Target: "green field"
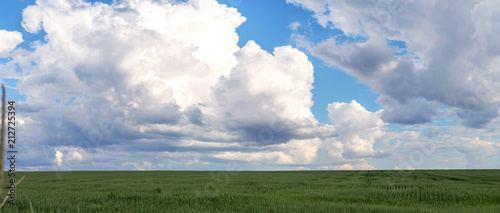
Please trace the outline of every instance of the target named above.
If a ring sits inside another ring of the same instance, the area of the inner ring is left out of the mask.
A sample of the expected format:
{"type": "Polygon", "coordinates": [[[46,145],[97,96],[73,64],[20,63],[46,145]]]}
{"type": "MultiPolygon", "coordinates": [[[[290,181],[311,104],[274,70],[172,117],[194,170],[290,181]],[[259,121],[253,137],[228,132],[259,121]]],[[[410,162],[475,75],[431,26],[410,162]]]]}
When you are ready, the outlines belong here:
{"type": "MultiPolygon", "coordinates": [[[[152,171],[72,172],[59,173],[53,172],[29,172],[27,177],[16,189],[16,205],[5,204],[2,212],[182,212],[500,212],[500,170],[419,170],[417,171],[326,171],[246,172],[162,171],[152,171]]],[[[22,173],[16,174],[20,178],[22,173]]]]}

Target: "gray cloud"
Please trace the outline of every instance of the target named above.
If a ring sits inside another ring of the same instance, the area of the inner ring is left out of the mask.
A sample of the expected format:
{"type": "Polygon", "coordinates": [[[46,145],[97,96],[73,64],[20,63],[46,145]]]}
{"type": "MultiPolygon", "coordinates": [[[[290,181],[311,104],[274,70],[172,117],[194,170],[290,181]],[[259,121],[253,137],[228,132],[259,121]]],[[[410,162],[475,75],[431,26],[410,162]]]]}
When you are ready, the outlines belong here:
{"type": "Polygon", "coordinates": [[[380,102],[387,109],[383,114],[384,122],[412,124],[429,122],[436,113],[436,109],[439,105],[453,108],[464,125],[475,128],[485,128],[493,118],[498,117],[498,104],[500,100],[498,94],[499,84],[497,62],[500,58],[500,46],[492,39],[500,30],[498,18],[499,6],[497,1],[464,1],[454,5],[439,1],[372,1],[364,4],[354,1],[333,0],[329,1],[319,1],[289,0],[289,2],[313,11],[319,23],[326,27],[339,28],[349,36],[363,36],[367,38],[367,42],[336,44],[333,39],[328,39],[313,45],[297,35],[299,45],[308,49],[312,54],[358,78],[362,82],[370,85],[375,92],[381,94],[380,102]],[[394,55],[395,50],[386,43],[385,39],[405,41],[407,53],[401,56],[394,55]],[[403,117],[405,110],[408,115],[403,117]]]}
{"type": "Polygon", "coordinates": [[[386,108],[381,112],[381,117],[385,122],[403,124],[428,123],[432,121],[432,118],[438,114],[439,105],[435,102],[428,101],[424,99],[411,99],[405,102],[406,103],[401,103],[391,98],[385,98],[382,96],[378,99],[378,103],[379,103],[386,108]]]}

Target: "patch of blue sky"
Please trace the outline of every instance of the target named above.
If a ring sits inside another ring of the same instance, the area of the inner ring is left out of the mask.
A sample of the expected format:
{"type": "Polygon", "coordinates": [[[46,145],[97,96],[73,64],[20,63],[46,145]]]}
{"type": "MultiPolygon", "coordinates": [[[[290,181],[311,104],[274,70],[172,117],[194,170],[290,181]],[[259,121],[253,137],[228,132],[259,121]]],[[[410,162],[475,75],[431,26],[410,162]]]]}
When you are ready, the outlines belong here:
{"type": "Polygon", "coordinates": [[[8,1],[2,1],[0,9],[0,29],[11,31],[16,31],[21,32],[24,30],[21,24],[23,19],[22,15],[22,11],[29,5],[34,5],[36,0],[10,0],[8,1]]]}
{"type": "Polygon", "coordinates": [[[99,3],[104,3],[109,5],[113,3],[115,1],[111,0],[86,0],[86,2],[92,3],[101,2],[99,3]]]}
{"type": "Polygon", "coordinates": [[[1,82],[5,84],[6,87],[15,88],[19,82],[19,80],[15,79],[6,78],[2,78],[1,81],[1,82]]]}
{"type": "Polygon", "coordinates": [[[16,31],[22,33],[24,42],[19,45],[18,48],[22,48],[28,50],[33,50],[32,45],[31,47],[33,41],[38,41],[45,42],[45,37],[46,33],[42,30],[37,33],[29,33],[23,28],[21,24],[23,19],[22,14],[23,10],[30,5],[35,5],[35,0],[13,0],[9,1],[2,1],[2,7],[0,7],[0,29],[11,31],[16,31]]]}
{"type": "Polygon", "coordinates": [[[0,64],[6,64],[11,61],[12,61],[12,57],[8,57],[6,58],[0,58],[0,64]]]}
{"type": "Polygon", "coordinates": [[[311,43],[316,44],[321,42],[325,40],[334,38],[337,45],[345,43],[363,43],[369,40],[368,38],[360,34],[355,36],[351,36],[347,35],[341,30],[330,24],[329,26],[325,27],[321,26],[315,19],[305,19],[303,22],[299,22],[300,26],[297,31],[300,34],[305,36],[311,43]]]}
{"type": "Polygon", "coordinates": [[[369,86],[357,82],[357,79],[349,75],[337,68],[327,66],[319,59],[315,57],[309,57],[309,59],[315,66],[315,72],[314,74],[315,80],[313,84],[314,88],[312,91],[314,104],[311,110],[320,123],[329,123],[327,107],[329,103],[338,102],[342,102],[349,103],[354,100],[361,104],[366,110],[374,112],[380,110],[381,106],[375,102],[378,97],[378,95],[372,92],[369,86]]]}
{"type": "Polygon", "coordinates": [[[398,40],[394,40],[386,39],[388,45],[394,47],[398,48],[398,50],[395,55],[397,56],[401,56],[408,53],[407,50],[407,45],[405,41],[398,40]]]}
{"type": "Polygon", "coordinates": [[[75,97],[71,97],[68,102],[65,103],[66,106],[72,105],[73,104],[75,99],[77,98],[75,97]]]}
{"type": "Polygon", "coordinates": [[[297,29],[297,33],[306,37],[311,43],[316,44],[330,38],[335,38],[337,43],[341,43],[346,40],[347,40],[347,36],[344,35],[343,31],[338,29],[332,28],[325,28],[319,24],[313,17],[297,21],[301,25],[297,29]]]}
{"type": "Polygon", "coordinates": [[[9,100],[15,100],[19,102],[20,101],[25,102],[27,98],[27,96],[20,94],[18,90],[16,88],[8,87],[6,85],[6,92],[7,96],[6,99],[9,100]]]}
{"type": "Polygon", "coordinates": [[[18,47],[18,48],[22,48],[31,51],[35,50],[33,49],[35,42],[40,42],[38,43],[43,44],[47,42],[46,37],[47,34],[46,33],[43,29],[40,30],[36,33],[31,33],[27,32],[23,29],[24,30],[20,32],[23,34],[23,43],[21,43],[18,47]]]}
{"type": "Polygon", "coordinates": [[[391,46],[397,47],[402,49],[406,49],[407,47],[406,43],[405,41],[397,40],[393,40],[387,39],[387,44],[391,46]]]}
{"type": "Polygon", "coordinates": [[[66,101],[64,100],[69,100],[65,102],[64,105],[67,106],[71,105],[73,104],[75,99],[76,99],[76,97],[72,97],[68,99],[64,98],[66,97],[63,97],[55,99],[55,103],[58,104],[62,104],[62,102],[66,101]]]}
{"type": "Polygon", "coordinates": [[[365,37],[361,35],[358,35],[354,37],[353,36],[349,36],[345,34],[341,34],[337,36],[335,36],[335,39],[337,44],[346,43],[363,43],[368,41],[368,38],[365,37]]]}
{"type": "Polygon", "coordinates": [[[241,1],[231,0],[218,0],[219,3],[227,5],[231,7],[235,7],[247,20],[240,26],[236,30],[239,36],[238,46],[243,47],[251,39],[261,46],[261,48],[271,53],[272,53],[275,47],[282,46],[291,45],[290,37],[293,31],[289,24],[298,21],[299,23],[306,22],[306,19],[310,19],[312,12],[302,9],[291,4],[287,4],[286,1],[246,0],[241,1]]]}
{"type": "MultiPolygon", "coordinates": [[[[20,94],[17,88],[18,83],[19,85],[19,81],[18,79],[6,78],[0,78],[0,82],[4,84],[6,88],[6,92],[8,93],[9,99],[12,99],[20,101],[25,101],[27,97],[28,96],[22,95],[20,94]]],[[[16,66],[16,72],[22,72],[21,68],[17,65],[16,66]]],[[[10,60],[12,59],[8,59],[6,60],[10,60]]]]}

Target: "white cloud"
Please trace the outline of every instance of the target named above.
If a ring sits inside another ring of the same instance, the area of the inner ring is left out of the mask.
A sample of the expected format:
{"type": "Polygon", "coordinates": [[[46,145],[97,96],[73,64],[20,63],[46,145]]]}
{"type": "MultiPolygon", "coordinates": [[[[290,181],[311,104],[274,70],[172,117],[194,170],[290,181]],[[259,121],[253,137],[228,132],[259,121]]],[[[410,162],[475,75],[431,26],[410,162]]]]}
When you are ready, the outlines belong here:
{"type": "Polygon", "coordinates": [[[352,165],[348,164],[344,164],[342,165],[334,166],[333,168],[336,170],[353,170],[355,169],[352,165]]]}
{"type": "Polygon", "coordinates": [[[338,140],[342,141],[343,157],[348,158],[370,157],[377,156],[384,154],[382,152],[373,150],[373,144],[379,139],[383,137],[385,133],[381,128],[385,125],[380,116],[382,110],[375,112],[369,112],[357,102],[353,100],[351,103],[339,103],[335,102],[328,105],[328,107],[330,122],[335,124],[334,126],[338,135],[338,140]]]}
{"type": "Polygon", "coordinates": [[[55,158],[56,164],[59,166],[61,166],[63,162],[62,159],[64,155],[59,151],[56,151],[55,158]]]}
{"type": "MultiPolygon", "coordinates": [[[[304,53],[290,46],[276,47],[272,54],[263,50],[252,40],[240,49],[237,45],[238,39],[235,29],[246,20],[234,9],[210,0],[195,0],[184,3],[157,2],[148,0],[116,2],[112,4],[90,3],[81,1],[59,2],[41,0],[23,11],[23,27],[29,32],[46,31],[46,42],[33,43],[33,52],[18,54],[13,62],[24,64],[18,92],[27,96],[27,101],[19,104],[24,131],[23,140],[33,142],[22,149],[36,154],[40,166],[48,166],[55,160],[60,165],[75,169],[97,168],[108,169],[151,169],[202,168],[208,164],[220,167],[222,159],[230,159],[264,163],[269,166],[313,163],[318,158],[317,151],[324,139],[334,136],[335,130],[331,125],[319,124],[311,112],[314,68],[304,53]],[[259,149],[242,153],[237,151],[248,144],[259,149]],[[151,153],[142,158],[136,158],[129,153],[151,153]],[[52,147],[51,151],[39,147],[52,147]],[[75,151],[67,147],[80,149],[75,151]],[[172,163],[163,163],[166,159],[172,163]]],[[[29,161],[36,164],[34,158],[29,161]]]]}
{"type": "Polygon", "coordinates": [[[374,167],[366,162],[366,160],[362,159],[361,160],[349,161],[351,162],[337,165],[322,166],[316,168],[318,169],[321,170],[376,170],[378,169],[374,167]]]}
{"type": "MultiPolygon", "coordinates": [[[[407,167],[403,169],[408,170],[414,170],[416,169],[410,166],[407,166],[407,167]]],[[[395,165],[394,170],[400,170],[402,169],[397,166],[396,167],[395,165]]]]}
{"type": "Polygon", "coordinates": [[[301,26],[300,22],[294,21],[296,22],[292,22],[289,26],[293,31],[295,31],[301,26]]]}
{"type": "Polygon", "coordinates": [[[16,31],[12,31],[0,30],[0,58],[5,57],[21,43],[23,42],[22,34],[21,33],[16,31]]]}
{"type": "Polygon", "coordinates": [[[145,171],[146,170],[151,170],[152,166],[152,164],[151,162],[143,161],[141,162],[126,162],[122,164],[125,166],[133,166],[133,170],[145,171]]]}
{"type": "Polygon", "coordinates": [[[60,146],[55,148],[55,159],[54,159],[58,167],[59,166],[75,166],[81,163],[84,159],[84,155],[82,155],[86,152],[80,148],[70,147],[64,146],[60,146]]]}
{"type": "Polygon", "coordinates": [[[228,77],[222,76],[213,88],[217,107],[216,111],[219,118],[226,122],[230,129],[242,129],[248,137],[252,137],[264,144],[285,142],[303,132],[308,137],[317,137],[313,135],[307,135],[307,130],[299,129],[319,126],[319,122],[314,117],[309,108],[313,105],[312,98],[313,67],[305,54],[288,46],[275,48],[273,55],[263,50],[253,41],[249,41],[236,55],[239,64],[231,71],[228,77]],[[271,124],[278,128],[271,129],[271,124]]]}

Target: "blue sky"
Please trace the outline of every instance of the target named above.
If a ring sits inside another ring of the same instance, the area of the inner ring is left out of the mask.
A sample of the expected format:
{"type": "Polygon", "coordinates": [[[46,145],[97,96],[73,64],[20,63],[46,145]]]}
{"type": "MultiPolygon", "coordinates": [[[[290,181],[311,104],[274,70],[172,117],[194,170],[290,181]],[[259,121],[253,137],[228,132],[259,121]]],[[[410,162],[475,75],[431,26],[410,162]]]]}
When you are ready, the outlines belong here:
{"type": "Polygon", "coordinates": [[[0,13],[0,50],[1,79],[8,87],[8,96],[19,101],[19,117],[24,145],[19,146],[31,154],[20,167],[26,170],[149,169],[222,169],[229,162],[236,162],[243,170],[350,169],[498,168],[499,136],[500,126],[497,89],[500,76],[497,66],[500,58],[495,52],[500,46],[486,45],[494,36],[500,25],[486,24],[495,15],[495,2],[486,1],[458,4],[450,8],[431,2],[392,2],[374,1],[363,5],[341,0],[323,1],[287,0],[272,1],[256,0],[203,0],[172,3],[145,0],[137,1],[94,1],[91,5],[82,1],[39,1],[16,0],[3,2],[0,13]],[[138,153],[147,155],[134,161],[128,158],[138,153]],[[424,155],[425,161],[415,161],[415,155],[424,155]],[[428,13],[424,19],[420,13],[428,13]]]}

